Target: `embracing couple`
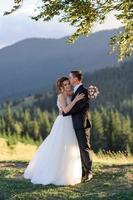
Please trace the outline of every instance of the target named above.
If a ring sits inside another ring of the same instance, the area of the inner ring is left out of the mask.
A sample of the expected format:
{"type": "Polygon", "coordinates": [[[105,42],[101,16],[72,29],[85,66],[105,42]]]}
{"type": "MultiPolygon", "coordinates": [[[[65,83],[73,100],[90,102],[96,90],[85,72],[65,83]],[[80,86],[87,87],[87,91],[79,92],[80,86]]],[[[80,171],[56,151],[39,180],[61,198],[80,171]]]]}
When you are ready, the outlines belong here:
{"type": "Polygon", "coordinates": [[[60,185],[74,185],[79,183],[88,181],[92,179],[92,163],[90,143],[90,133],[91,123],[89,117],[89,103],[88,90],[84,87],[82,82],[83,76],[81,71],[71,71],[69,77],[61,77],[57,82],[58,93],[57,101],[57,105],[59,110],[59,114],[54,123],[50,133],[38,149],[35,154],[33,158],[30,162],[24,173],[24,178],[31,179],[31,182],[35,184],[41,184],[45,185],[49,184],[60,185]],[[71,89],[73,85],[73,90],[71,89]]]}

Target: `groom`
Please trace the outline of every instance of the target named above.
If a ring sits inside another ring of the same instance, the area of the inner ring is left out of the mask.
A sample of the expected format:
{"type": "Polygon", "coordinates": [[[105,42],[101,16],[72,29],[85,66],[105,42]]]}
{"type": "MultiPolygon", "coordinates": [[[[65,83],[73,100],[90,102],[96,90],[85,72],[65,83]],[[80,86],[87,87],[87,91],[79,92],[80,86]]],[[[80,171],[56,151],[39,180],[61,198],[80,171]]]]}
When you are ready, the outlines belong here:
{"type": "Polygon", "coordinates": [[[71,84],[74,88],[74,93],[72,97],[72,101],[76,96],[78,94],[79,94],[83,93],[85,96],[85,98],[77,102],[73,108],[67,113],[63,113],[63,116],[72,115],[73,124],[76,134],[80,150],[82,166],[82,182],[86,182],[92,179],[92,160],[91,156],[90,137],[90,133],[91,123],[89,119],[89,104],[88,100],[89,100],[88,96],[88,92],[86,88],[85,89],[82,83],[83,76],[81,71],[71,71],[71,72],[69,75],[69,79],[71,84]]]}

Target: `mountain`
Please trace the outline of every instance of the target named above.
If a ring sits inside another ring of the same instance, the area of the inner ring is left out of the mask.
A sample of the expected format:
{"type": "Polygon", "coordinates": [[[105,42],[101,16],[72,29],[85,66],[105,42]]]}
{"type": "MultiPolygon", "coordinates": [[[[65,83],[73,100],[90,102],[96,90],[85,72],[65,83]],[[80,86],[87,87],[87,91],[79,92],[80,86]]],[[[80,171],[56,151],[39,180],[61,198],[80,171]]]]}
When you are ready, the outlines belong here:
{"type": "MultiPolygon", "coordinates": [[[[91,108],[98,108],[102,105],[103,107],[107,107],[111,108],[115,107],[119,110],[121,111],[122,109],[123,103],[128,100],[129,100],[128,105],[124,104],[125,108],[130,107],[130,114],[131,112],[133,117],[133,111],[131,108],[131,104],[133,104],[129,101],[133,99],[133,59],[131,59],[131,60],[122,64],[118,67],[115,66],[113,67],[101,69],[91,73],[86,72],[84,75],[84,84],[87,88],[90,85],[95,85],[99,88],[100,94],[97,99],[93,101],[94,100],[90,100],[91,108]]],[[[33,103],[33,107],[39,106],[40,106],[40,104],[43,109],[43,110],[47,109],[51,111],[56,108],[56,102],[57,94],[55,90],[54,91],[53,89],[52,94],[45,94],[41,93],[37,95],[35,95],[36,99],[33,103]]]]}
{"type": "Polygon", "coordinates": [[[113,29],[115,30],[102,31],[94,33],[90,37],[86,38],[81,38],[75,43],[71,45],[66,44],[67,38],[57,39],[39,39],[35,38],[23,40],[12,45],[4,48],[0,50],[0,101],[23,96],[27,95],[29,93],[34,93],[45,90],[51,88],[51,87],[56,79],[61,76],[68,73],[70,70],[77,69],[81,69],[85,72],[92,72],[96,70],[101,68],[113,66],[117,64],[116,54],[108,55],[109,47],[108,45],[110,37],[117,33],[119,29],[113,29]]]}
{"type": "MultiPolygon", "coordinates": [[[[93,101],[92,99],[90,102],[90,106],[92,110],[96,108],[98,110],[101,106],[109,108],[116,108],[121,112],[126,115],[128,113],[133,119],[133,112],[132,108],[133,104],[133,59],[131,59],[131,60],[123,64],[122,64],[118,67],[113,67],[101,69],[91,73],[86,72],[84,75],[84,84],[87,88],[90,84],[95,85],[99,88],[100,94],[97,99],[93,101]]],[[[53,90],[38,93],[22,98],[19,99],[12,102],[11,101],[7,102],[7,105],[5,103],[1,104],[0,103],[1,112],[5,110],[5,104],[7,108],[10,104],[14,111],[15,110],[19,110],[32,109],[31,113],[35,113],[34,112],[33,110],[39,108],[44,111],[45,110],[52,112],[52,111],[57,109],[56,103],[57,99],[57,92],[55,88],[53,88],[53,90]]]]}
{"type": "MultiPolygon", "coordinates": [[[[115,66],[110,68],[106,68],[102,69],[90,74],[88,73],[86,73],[84,77],[85,83],[86,86],[92,84],[97,85],[100,91],[100,94],[98,98],[95,102],[93,102],[94,107],[97,106],[101,105],[111,107],[116,106],[118,110],[119,109],[124,101],[129,99],[133,99],[133,59],[131,59],[131,60],[121,64],[119,66],[115,66]]],[[[133,114],[133,113],[131,110],[132,114],[133,114]]]]}

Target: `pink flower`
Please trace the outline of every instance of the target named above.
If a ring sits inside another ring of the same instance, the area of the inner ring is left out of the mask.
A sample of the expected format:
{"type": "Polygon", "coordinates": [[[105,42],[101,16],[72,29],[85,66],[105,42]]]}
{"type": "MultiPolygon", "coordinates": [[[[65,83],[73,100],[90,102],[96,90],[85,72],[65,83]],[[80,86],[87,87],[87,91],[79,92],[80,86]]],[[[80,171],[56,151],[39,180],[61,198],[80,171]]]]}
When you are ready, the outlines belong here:
{"type": "Polygon", "coordinates": [[[88,89],[88,97],[91,99],[97,99],[95,98],[99,95],[99,91],[97,87],[92,85],[90,85],[88,89]]]}

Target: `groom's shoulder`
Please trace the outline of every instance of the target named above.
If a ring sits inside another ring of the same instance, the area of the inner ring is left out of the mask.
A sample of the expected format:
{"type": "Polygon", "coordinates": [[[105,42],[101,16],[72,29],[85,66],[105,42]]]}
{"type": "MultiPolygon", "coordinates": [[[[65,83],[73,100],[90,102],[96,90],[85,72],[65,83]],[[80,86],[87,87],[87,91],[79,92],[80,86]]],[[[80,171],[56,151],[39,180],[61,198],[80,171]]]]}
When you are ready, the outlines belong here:
{"type": "Polygon", "coordinates": [[[82,84],[81,90],[87,92],[87,88],[83,85],[82,84]]]}
{"type": "Polygon", "coordinates": [[[81,85],[79,89],[77,90],[77,94],[79,92],[80,93],[84,93],[86,96],[88,93],[88,92],[86,88],[82,85],[81,85]]]}

